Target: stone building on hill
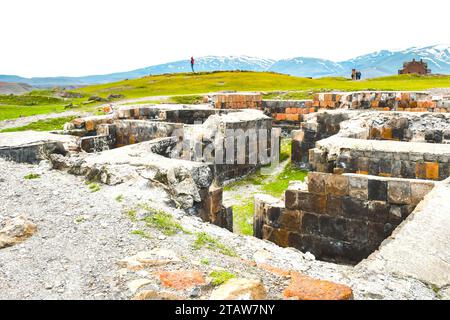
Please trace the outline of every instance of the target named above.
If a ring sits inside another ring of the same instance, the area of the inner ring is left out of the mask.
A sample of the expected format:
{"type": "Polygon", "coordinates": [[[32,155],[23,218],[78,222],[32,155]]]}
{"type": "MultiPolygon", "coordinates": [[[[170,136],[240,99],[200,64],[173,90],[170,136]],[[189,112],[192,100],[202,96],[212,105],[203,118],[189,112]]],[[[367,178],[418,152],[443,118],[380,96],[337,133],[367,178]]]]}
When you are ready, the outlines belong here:
{"type": "Polygon", "coordinates": [[[399,70],[397,74],[419,74],[421,75],[426,74],[430,74],[432,70],[428,69],[428,64],[421,59],[419,60],[421,61],[416,61],[414,58],[413,60],[409,62],[405,62],[403,65],[403,69],[399,70]]]}

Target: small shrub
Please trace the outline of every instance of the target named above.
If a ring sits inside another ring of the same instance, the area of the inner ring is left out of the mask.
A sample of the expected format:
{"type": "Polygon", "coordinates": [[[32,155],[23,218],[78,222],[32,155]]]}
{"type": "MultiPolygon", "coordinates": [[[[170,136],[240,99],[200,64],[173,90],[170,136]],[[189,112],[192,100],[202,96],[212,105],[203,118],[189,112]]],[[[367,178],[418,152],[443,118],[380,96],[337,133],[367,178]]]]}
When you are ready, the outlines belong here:
{"type": "Polygon", "coordinates": [[[200,260],[200,263],[204,265],[209,265],[210,263],[209,259],[205,258],[204,258],[200,260]]]}
{"type": "Polygon", "coordinates": [[[122,202],[124,198],[122,194],[121,194],[117,196],[116,195],[115,200],[120,203],[121,202],[122,202]]]}
{"type": "Polygon", "coordinates": [[[220,285],[233,278],[236,278],[235,274],[232,273],[227,271],[214,271],[210,273],[210,277],[212,277],[212,279],[211,283],[215,286],[216,286],[220,285]]]}
{"type": "Polygon", "coordinates": [[[35,179],[41,178],[40,177],[40,175],[35,173],[30,173],[26,175],[25,174],[24,179],[30,180],[35,179]]]}

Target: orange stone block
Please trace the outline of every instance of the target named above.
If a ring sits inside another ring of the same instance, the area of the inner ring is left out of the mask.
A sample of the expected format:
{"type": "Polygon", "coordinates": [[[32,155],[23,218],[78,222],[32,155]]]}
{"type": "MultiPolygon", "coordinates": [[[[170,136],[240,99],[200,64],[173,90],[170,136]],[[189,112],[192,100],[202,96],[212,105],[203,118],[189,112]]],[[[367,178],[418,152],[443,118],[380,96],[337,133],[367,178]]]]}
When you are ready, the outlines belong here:
{"type": "Polygon", "coordinates": [[[277,113],[275,119],[279,121],[283,121],[286,120],[286,114],[282,113],[277,113]]]}
{"type": "Polygon", "coordinates": [[[382,139],[387,140],[391,140],[392,138],[392,128],[387,127],[383,127],[381,130],[381,135],[382,139]]]}
{"type": "Polygon", "coordinates": [[[291,282],[288,287],[284,290],[283,295],[285,299],[308,300],[349,300],[353,299],[353,294],[352,289],[348,286],[327,281],[315,279],[296,272],[291,272],[291,282]]]}
{"type": "Polygon", "coordinates": [[[318,100],[314,100],[313,105],[313,107],[320,107],[320,102],[318,100]]]}
{"type": "Polygon", "coordinates": [[[95,130],[95,126],[94,121],[90,120],[89,120],[85,122],[85,126],[87,131],[91,131],[95,130]]]}
{"type": "Polygon", "coordinates": [[[258,266],[258,267],[273,274],[283,277],[288,277],[292,274],[291,273],[289,270],[285,270],[277,267],[272,266],[266,263],[260,263],[256,265],[258,266]]]}
{"type": "Polygon", "coordinates": [[[356,172],[357,174],[368,175],[368,171],[364,171],[358,170],[356,172]]]}
{"type": "Polygon", "coordinates": [[[401,93],[401,100],[410,100],[410,93],[406,92],[402,92],[404,93],[401,93]]]}
{"type": "Polygon", "coordinates": [[[299,121],[299,119],[300,115],[298,114],[286,114],[286,120],[289,121],[299,121]]]}
{"type": "Polygon", "coordinates": [[[426,169],[426,179],[434,180],[438,180],[439,178],[439,163],[435,162],[427,162],[425,163],[426,169]]]}
{"type": "Polygon", "coordinates": [[[379,106],[379,101],[372,101],[371,103],[371,107],[374,108],[378,108],[379,106]]]}
{"type": "Polygon", "coordinates": [[[197,271],[174,271],[170,272],[166,271],[158,272],[156,274],[159,278],[163,286],[171,288],[178,290],[182,290],[191,288],[198,285],[204,284],[205,282],[204,278],[201,272],[197,271]]]}
{"type": "Polygon", "coordinates": [[[309,100],[307,101],[305,101],[305,107],[309,108],[312,107],[313,107],[313,101],[309,100]]]}
{"type": "Polygon", "coordinates": [[[310,108],[308,113],[314,113],[315,112],[315,108],[310,108]]]}

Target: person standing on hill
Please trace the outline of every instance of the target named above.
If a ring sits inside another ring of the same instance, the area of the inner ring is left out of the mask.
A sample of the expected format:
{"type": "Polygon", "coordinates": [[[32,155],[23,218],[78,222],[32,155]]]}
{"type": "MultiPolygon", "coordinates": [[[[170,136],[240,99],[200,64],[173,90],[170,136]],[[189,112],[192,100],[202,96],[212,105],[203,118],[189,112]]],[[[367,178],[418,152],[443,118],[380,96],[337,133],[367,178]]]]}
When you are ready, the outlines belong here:
{"type": "Polygon", "coordinates": [[[193,57],[191,57],[191,68],[193,73],[195,73],[194,69],[194,65],[195,61],[193,57]]]}

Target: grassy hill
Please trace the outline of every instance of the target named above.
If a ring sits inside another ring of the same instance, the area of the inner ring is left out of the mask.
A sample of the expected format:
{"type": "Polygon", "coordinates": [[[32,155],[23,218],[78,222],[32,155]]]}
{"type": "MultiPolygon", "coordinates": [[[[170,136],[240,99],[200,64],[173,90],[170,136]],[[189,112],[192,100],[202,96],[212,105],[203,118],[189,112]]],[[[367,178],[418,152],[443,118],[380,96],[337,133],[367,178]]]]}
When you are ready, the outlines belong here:
{"type": "MultiPolygon", "coordinates": [[[[72,103],[75,110],[94,110],[100,103],[86,103],[89,96],[96,95],[104,98],[111,94],[123,94],[126,99],[159,96],[176,96],[229,90],[244,91],[263,91],[267,93],[266,98],[279,97],[278,91],[290,91],[280,97],[286,99],[298,98],[309,98],[312,92],[336,90],[348,91],[359,90],[423,90],[441,87],[450,87],[450,76],[442,76],[434,75],[424,76],[404,75],[370,79],[359,81],[353,81],[342,78],[325,78],[311,79],[266,72],[236,72],[189,73],[158,75],[100,85],[89,86],[75,90],[84,96],[80,98],[74,99],[56,97],[54,92],[47,90],[34,91],[21,96],[9,95],[0,95],[0,121],[25,116],[55,112],[62,112],[68,104],[72,103]]],[[[181,99],[177,97],[169,101],[180,102],[194,100],[189,98],[181,99]]]]}
{"type": "Polygon", "coordinates": [[[431,88],[450,86],[450,76],[424,76],[404,75],[370,79],[359,81],[353,81],[343,78],[327,78],[309,79],[280,74],[264,72],[212,72],[214,73],[182,74],[173,74],[152,76],[106,84],[86,87],[79,90],[80,92],[105,96],[112,93],[120,93],[129,98],[135,98],[147,96],[193,94],[226,90],[249,91],[286,91],[291,90],[296,91],[319,90],[343,90],[347,91],[368,89],[373,90],[423,90],[431,88]]]}

